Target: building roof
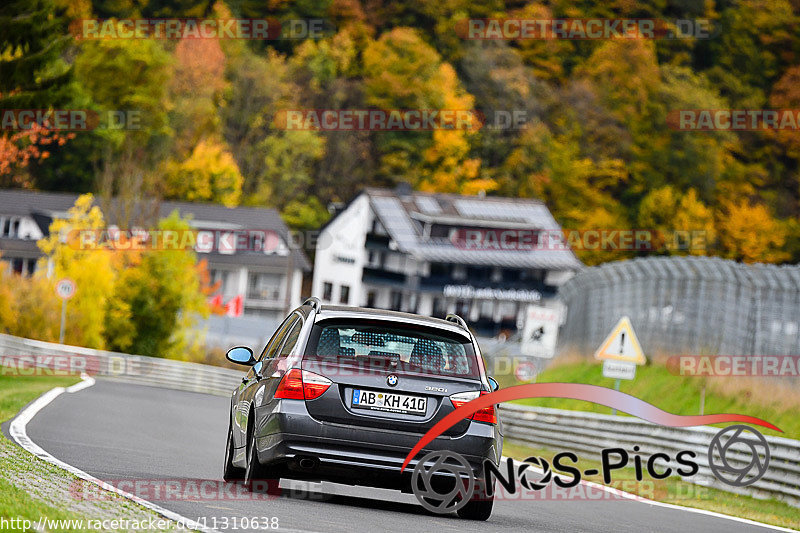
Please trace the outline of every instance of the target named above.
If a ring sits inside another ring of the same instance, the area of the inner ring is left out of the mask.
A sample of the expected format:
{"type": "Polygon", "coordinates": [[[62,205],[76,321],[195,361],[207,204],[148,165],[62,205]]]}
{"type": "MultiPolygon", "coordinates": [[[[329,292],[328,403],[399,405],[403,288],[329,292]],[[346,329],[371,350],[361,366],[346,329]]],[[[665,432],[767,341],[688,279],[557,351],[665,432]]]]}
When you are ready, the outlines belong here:
{"type": "Polygon", "coordinates": [[[561,231],[560,227],[544,203],[535,199],[525,199],[471,196],[392,189],[368,188],[363,193],[368,195],[373,210],[400,250],[420,259],[433,262],[488,265],[522,268],[534,268],[568,270],[579,270],[584,266],[569,248],[555,249],[511,250],[503,249],[469,249],[458,247],[448,239],[435,239],[425,236],[425,223],[436,223],[465,228],[471,228],[561,231]]]}
{"type": "MultiPolygon", "coordinates": [[[[154,204],[154,218],[163,218],[177,209],[182,216],[191,215],[195,227],[202,229],[238,229],[271,230],[279,234],[285,242],[289,242],[289,229],[274,208],[238,207],[230,208],[218,204],[162,201],[154,204]]],[[[32,216],[36,220],[38,215],[44,215],[48,217],[65,216],[79,195],[72,193],[60,193],[10,189],[0,189],[0,215],[32,216]]],[[[247,257],[245,264],[252,265],[273,264],[277,261],[284,265],[287,259],[255,253],[238,253],[227,257],[231,263],[242,264],[241,258],[247,257]]],[[[300,249],[292,251],[295,268],[310,271],[310,264],[305,254],[300,249]]],[[[202,257],[207,255],[216,259],[226,256],[215,254],[198,254],[202,257]]],[[[105,214],[111,222],[115,222],[113,214],[105,214]]],[[[100,201],[96,199],[98,206],[100,201]]]]}

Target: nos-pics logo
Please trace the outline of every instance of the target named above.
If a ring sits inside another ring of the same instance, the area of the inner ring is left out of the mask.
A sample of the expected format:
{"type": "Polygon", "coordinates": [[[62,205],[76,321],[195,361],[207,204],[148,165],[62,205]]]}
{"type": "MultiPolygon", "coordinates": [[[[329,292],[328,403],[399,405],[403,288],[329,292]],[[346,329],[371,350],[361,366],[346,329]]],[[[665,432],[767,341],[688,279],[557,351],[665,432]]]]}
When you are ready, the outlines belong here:
{"type": "MultiPolygon", "coordinates": [[[[686,450],[678,452],[673,460],[668,454],[660,452],[644,457],[636,453],[632,455],[622,448],[606,448],[601,452],[601,472],[591,468],[582,472],[575,466],[579,460],[575,453],[563,452],[553,457],[553,464],[540,457],[530,457],[516,467],[512,458],[507,460],[505,473],[489,460],[484,461],[481,475],[477,479],[470,464],[458,453],[447,451],[433,451],[424,456],[414,468],[412,476],[412,490],[422,506],[435,513],[451,513],[465,506],[471,500],[492,498],[495,478],[511,495],[516,492],[518,484],[528,490],[535,491],[544,489],[552,482],[562,488],[569,488],[578,485],[584,475],[602,474],[605,483],[612,482],[612,471],[627,467],[632,461],[637,481],[642,481],[646,474],[654,479],[664,479],[672,475],[691,477],[698,473],[700,466],[695,451],[686,450]],[[538,478],[532,479],[530,466],[539,470],[538,478]],[[564,477],[555,472],[569,474],[564,477]]],[[[720,482],[737,487],[750,486],[763,477],[769,465],[770,451],[768,443],[762,434],[749,426],[735,425],[721,430],[713,437],[706,456],[708,468],[720,482]]],[[[639,447],[634,445],[633,451],[638,453],[639,447]]]]}

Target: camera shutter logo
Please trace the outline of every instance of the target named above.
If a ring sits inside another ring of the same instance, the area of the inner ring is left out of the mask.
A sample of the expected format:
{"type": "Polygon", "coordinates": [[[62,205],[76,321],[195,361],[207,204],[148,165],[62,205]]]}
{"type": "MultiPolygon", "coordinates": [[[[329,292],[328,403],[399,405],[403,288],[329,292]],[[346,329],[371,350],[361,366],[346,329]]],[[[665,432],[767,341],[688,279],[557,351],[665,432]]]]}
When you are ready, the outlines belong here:
{"type": "Polygon", "coordinates": [[[757,482],[766,472],[770,459],[770,451],[768,443],[762,434],[749,426],[741,425],[735,425],[723,429],[714,436],[708,450],[708,463],[715,476],[722,482],[732,486],[742,487],[757,482]]]}
{"type": "Polygon", "coordinates": [[[414,468],[412,476],[412,490],[420,504],[428,510],[435,513],[448,513],[456,511],[466,505],[472,497],[475,487],[475,479],[472,469],[466,460],[457,453],[445,451],[435,451],[429,453],[422,458],[414,468]],[[444,487],[438,486],[433,477],[437,476],[451,478],[441,481],[444,487]],[[446,493],[437,492],[437,488],[446,490],[452,485],[446,493]],[[434,463],[426,468],[426,463],[434,463]]]}
{"type": "Polygon", "coordinates": [[[525,460],[518,470],[518,475],[521,485],[528,490],[537,491],[545,489],[552,479],[552,471],[548,461],[541,457],[531,456],[525,460]],[[541,470],[541,476],[537,481],[533,481],[527,477],[526,469],[533,466],[541,470]]]}

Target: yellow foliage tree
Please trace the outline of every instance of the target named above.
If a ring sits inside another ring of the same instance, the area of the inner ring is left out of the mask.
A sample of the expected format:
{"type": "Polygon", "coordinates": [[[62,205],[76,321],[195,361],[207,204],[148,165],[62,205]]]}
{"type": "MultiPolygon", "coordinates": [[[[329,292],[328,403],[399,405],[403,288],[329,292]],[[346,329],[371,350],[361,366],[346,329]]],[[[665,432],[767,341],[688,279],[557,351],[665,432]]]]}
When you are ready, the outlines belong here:
{"type": "MultiPolygon", "coordinates": [[[[364,51],[365,93],[367,103],[383,110],[443,110],[472,113],[475,99],[462,87],[455,69],[448,63],[443,61],[435,49],[428,45],[416,31],[410,28],[395,28],[369,44],[364,51]]],[[[463,124],[452,129],[435,129],[429,137],[421,132],[401,133],[383,133],[378,147],[382,154],[382,172],[390,176],[401,176],[412,181],[420,190],[471,194],[497,189],[497,184],[491,179],[479,178],[480,160],[469,156],[470,147],[469,138],[481,126],[476,119],[468,125],[463,124]]]]}
{"type": "Polygon", "coordinates": [[[707,249],[716,239],[713,211],[697,198],[695,189],[689,189],[684,195],[669,185],[652,191],[641,201],[638,217],[639,229],[656,231],[658,235],[653,244],[656,249],[665,249],[674,254],[681,254],[687,252],[693,255],[706,255],[707,249]]]}
{"type": "Polygon", "coordinates": [[[172,161],[167,164],[166,173],[166,188],[168,197],[190,201],[206,201],[218,203],[231,207],[238,205],[241,195],[243,179],[236,162],[231,154],[220,143],[206,139],[197,143],[188,159],[180,163],[172,161]]]}
{"type": "Polygon", "coordinates": [[[785,261],[791,256],[782,248],[786,241],[786,229],[782,223],[773,217],[767,207],[762,204],[752,204],[747,200],[725,201],[717,216],[722,256],[728,258],[750,263],[757,262],[765,262],[769,263],[785,261]]]}
{"type": "Polygon", "coordinates": [[[14,304],[15,300],[12,288],[12,281],[11,276],[8,271],[8,265],[4,262],[0,261],[0,332],[5,333],[12,333],[16,326],[16,315],[14,311],[14,304]]]}
{"type": "Polygon", "coordinates": [[[50,224],[49,236],[37,242],[39,247],[46,256],[40,260],[40,272],[48,272],[53,274],[49,277],[50,292],[53,293],[55,281],[65,277],[70,278],[76,283],[77,289],[75,295],[68,303],[68,315],[65,343],[95,348],[105,348],[104,331],[106,307],[114,289],[115,274],[110,253],[105,250],[80,249],[75,240],[68,238],[76,230],[102,230],[105,226],[103,214],[97,206],[92,206],[93,198],[90,193],[79,197],[74,205],[68,212],[68,219],[56,219],[50,224]]]}
{"type": "Polygon", "coordinates": [[[9,281],[9,291],[13,298],[10,309],[12,313],[10,320],[0,318],[3,323],[1,329],[5,329],[10,334],[23,337],[56,342],[59,335],[61,302],[56,295],[52,281],[42,276],[35,276],[28,278],[18,275],[6,276],[3,282],[9,281]]]}

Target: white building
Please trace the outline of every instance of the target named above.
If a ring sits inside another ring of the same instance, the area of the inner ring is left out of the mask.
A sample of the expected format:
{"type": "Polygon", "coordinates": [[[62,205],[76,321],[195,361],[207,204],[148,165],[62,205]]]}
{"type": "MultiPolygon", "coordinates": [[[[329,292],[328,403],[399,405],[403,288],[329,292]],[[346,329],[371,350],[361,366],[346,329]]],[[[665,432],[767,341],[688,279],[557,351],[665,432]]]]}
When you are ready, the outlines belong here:
{"type": "Polygon", "coordinates": [[[494,245],[492,240],[465,242],[465,238],[516,235],[532,236],[536,239],[537,232],[559,233],[561,229],[544,204],[537,200],[421,193],[402,186],[395,190],[368,188],[348,202],[321,230],[316,251],[312,293],[326,302],[407,311],[437,317],[454,311],[463,316],[482,334],[494,335],[503,330],[517,330],[528,304],[548,305],[560,285],[584,266],[567,247],[526,245],[521,241],[502,247],[494,245]]]}

